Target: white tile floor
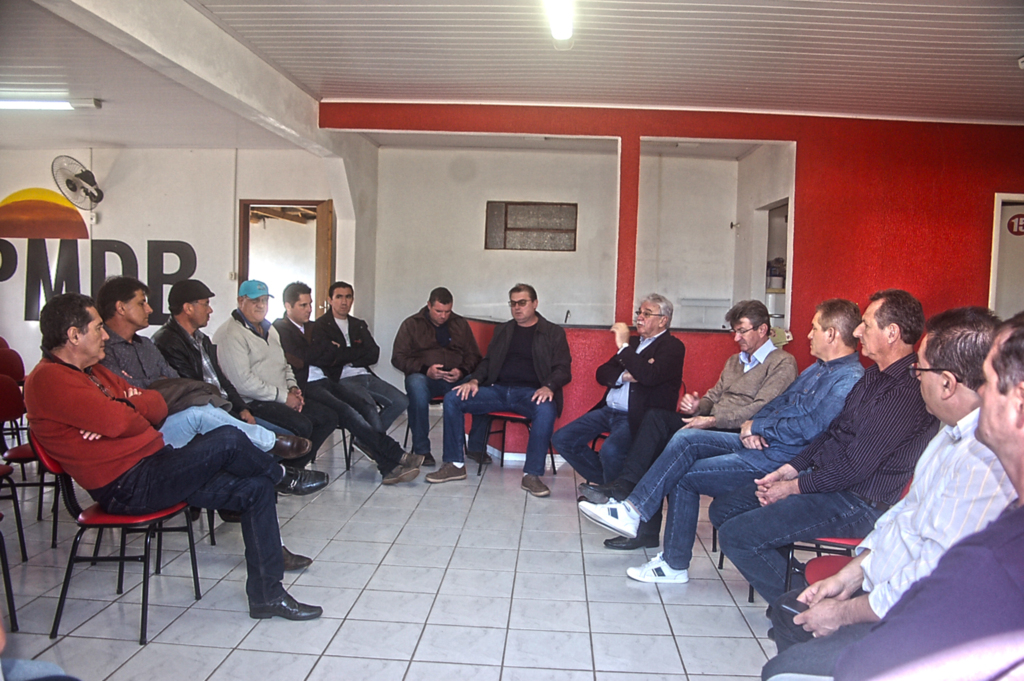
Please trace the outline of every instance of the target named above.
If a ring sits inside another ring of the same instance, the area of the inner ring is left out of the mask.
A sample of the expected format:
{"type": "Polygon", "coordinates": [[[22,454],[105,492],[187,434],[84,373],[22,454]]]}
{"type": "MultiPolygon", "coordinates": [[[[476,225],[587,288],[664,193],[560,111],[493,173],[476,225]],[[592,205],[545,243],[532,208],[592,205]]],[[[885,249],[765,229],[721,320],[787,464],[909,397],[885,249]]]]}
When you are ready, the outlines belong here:
{"type": "MultiPolygon", "coordinates": [[[[579,516],[574,499],[577,480],[567,465],[543,478],[553,492],[548,499],[533,498],[520,489],[521,467],[490,465],[479,478],[473,465],[468,480],[431,486],[420,477],[411,484],[383,487],[374,466],[360,455],[347,474],[339,438],[326,444],[315,466],[330,473],[333,482],[316,496],[280,498],[278,509],[284,540],[291,550],[316,559],[306,571],[286,574],[286,587],[299,600],[324,606],[324,617],[310,623],[249,619],[243,585],[244,566],[239,525],[216,525],[217,546],[209,545],[205,514],[196,528],[203,599],[194,601],[185,539],[178,536],[165,541],[164,574],[152,577],[148,645],[138,646],[142,572],[130,568],[123,596],[115,596],[115,566],[77,567],[57,640],[48,637],[75,527],[62,507],[58,549],[49,548],[50,513],[36,523],[34,495],[22,500],[30,560],[21,564],[9,502],[3,502],[3,530],[10,558],[20,631],[9,635],[6,656],[50,660],[84,681],[143,679],[147,681],[262,678],[284,681],[427,679],[613,681],[755,678],[775,645],[766,639],[765,602],[747,603],[747,584],[728,562],[721,572],[710,549],[710,526],[704,516],[688,584],[658,587],[628,580],[624,569],[647,561],[644,552],[616,553],[601,546],[608,533],[579,516]]],[[[440,461],[440,410],[432,412],[434,453],[440,461]]],[[[399,440],[405,431],[403,418],[392,431],[399,440]]]]}

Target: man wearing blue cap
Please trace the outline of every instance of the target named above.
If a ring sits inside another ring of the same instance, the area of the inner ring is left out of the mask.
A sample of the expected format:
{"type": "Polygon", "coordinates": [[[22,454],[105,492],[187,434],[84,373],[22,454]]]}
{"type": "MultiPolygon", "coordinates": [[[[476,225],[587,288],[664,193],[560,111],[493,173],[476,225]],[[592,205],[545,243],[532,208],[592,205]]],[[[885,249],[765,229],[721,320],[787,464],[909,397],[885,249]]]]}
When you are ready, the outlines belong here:
{"type": "Polygon", "coordinates": [[[266,318],[269,293],[266,284],[257,280],[247,280],[239,287],[238,308],[232,311],[231,316],[214,334],[214,341],[218,347],[218,359],[223,372],[248,404],[248,408],[253,415],[311,440],[312,446],[309,455],[292,461],[300,468],[312,461],[320,447],[337,426],[337,416],[332,410],[313,402],[306,403],[291,368],[285,358],[278,332],[266,318]]]}

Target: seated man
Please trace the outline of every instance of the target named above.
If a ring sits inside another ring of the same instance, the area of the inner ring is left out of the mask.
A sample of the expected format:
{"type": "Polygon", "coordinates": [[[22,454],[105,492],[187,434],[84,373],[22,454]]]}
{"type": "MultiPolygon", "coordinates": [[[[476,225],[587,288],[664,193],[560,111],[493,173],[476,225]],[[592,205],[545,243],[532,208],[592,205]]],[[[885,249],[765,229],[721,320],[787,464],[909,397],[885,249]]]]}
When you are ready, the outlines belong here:
{"type": "MultiPolygon", "coordinates": [[[[146,388],[159,379],[179,378],[178,373],[170,366],[152,341],[137,333],[149,326],[149,316],[152,310],[147,301],[149,289],[142,281],[129,277],[111,277],[100,287],[95,300],[109,338],[105,346],[105,356],[101,364],[135,387],[146,388]]],[[[296,451],[300,454],[307,454],[310,444],[308,440],[291,436],[277,436],[272,432],[256,424],[250,424],[234,417],[224,410],[207,403],[170,414],[160,428],[166,444],[178,448],[189,442],[195,435],[208,432],[225,424],[238,428],[261,450],[273,452],[296,451]]]]}
{"type": "Polygon", "coordinates": [[[999,320],[984,308],[960,308],[941,313],[929,320],[915,371],[926,406],[945,426],[930,443],[918,462],[908,495],[880,518],[874,529],[857,548],[858,555],[837,574],[803,589],[784,594],[772,607],[772,622],[779,655],[768,662],[762,671],[765,678],[786,672],[829,676],[843,647],[863,638],[913,584],[929,574],[952,544],[990,524],[1015,496],[1013,485],[993,451],[978,441],[976,433],[982,399],[977,392],[985,382],[983,366],[999,320]],[[811,607],[795,617],[789,610],[805,606],[811,607]]]}
{"type": "Polygon", "coordinates": [[[318,365],[322,350],[313,345],[313,325],[308,322],[312,311],[311,289],[303,282],[295,282],[286,286],[283,293],[285,316],[272,323],[279,335],[286,359],[292,369],[306,402],[320,404],[334,411],[341,427],[348,429],[360,442],[371,460],[376,463],[383,479],[383,484],[393,484],[414,480],[418,475],[422,457],[406,454],[394,439],[371,428],[352,406],[344,400],[345,392],[332,389],[337,385],[329,380],[318,365]]]}
{"type": "Polygon", "coordinates": [[[862,355],[875,361],[849,394],[843,408],[824,433],[781,468],[712,502],[708,515],[719,533],[720,548],[764,599],[773,603],[783,592],[787,559],[778,549],[796,541],[808,541],[820,536],[865,537],[878,519],[898,499],[927,443],[937,431],[938,421],[928,413],[917,382],[909,370],[916,360],[913,348],[925,327],[921,304],[906,291],[891,289],[874,293],[855,334],[860,339],[862,355]]]}
{"type": "MultiPolygon", "coordinates": [[[[832,675],[839,681],[861,681],[892,673],[949,649],[979,645],[1002,635],[1019,643],[1024,624],[1024,506],[1019,502],[1024,495],[1024,388],[1024,314],[1019,313],[996,330],[996,338],[984,364],[985,382],[975,437],[992,449],[1010,478],[1018,497],[994,521],[982,530],[957,542],[941,557],[933,572],[913,585],[863,639],[845,648],[839,655],[832,675]]],[[[996,655],[971,659],[968,668],[979,675],[958,678],[1016,678],[1009,662],[981,672],[996,655]]],[[[941,678],[941,673],[915,678],[941,678]]]]}
{"type": "Polygon", "coordinates": [[[604,515],[626,506],[647,519],[660,512],[665,495],[669,498],[669,511],[665,534],[665,549],[654,561],[640,568],[630,568],[626,574],[637,581],[683,583],[687,581],[702,495],[718,496],[760,477],[788,461],[822,432],[840,411],[848,393],[864,372],[858,360],[853,332],[861,320],[857,306],[849,301],[833,299],[820,304],[813,319],[809,337],[812,355],[817,358],[786,391],[759,411],[752,420],[744,423],[740,434],[684,429],[677,432],[664,451],[623,504],[599,506],[583,502],[579,506],[585,515],[600,522],[604,515]]]}
{"type": "Polygon", "coordinates": [[[295,460],[295,465],[302,467],[313,461],[321,446],[337,427],[337,417],[330,409],[313,402],[307,405],[292,371],[285,359],[278,332],[266,318],[269,295],[266,285],[256,279],[241,283],[237,300],[238,306],[213,336],[219,350],[219,362],[225,374],[246,402],[249,410],[256,416],[311,440],[312,444],[309,454],[295,460]]]}
{"type": "MultiPolygon", "coordinates": [[[[496,327],[486,355],[468,381],[449,392],[444,401],[444,435],[443,467],[425,477],[429,483],[442,483],[466,478],[464,459],[465,433],[464,414],[485,414],[496,411],[512,411],[531,419],[522,488],[538,498],[548,496],[550,491],[540,478],[544,473],[546,458],[555,421],[562,408],[562,387],[571,381],[571,355],[564,330],[537,313],[538,300],[535,289],[527,284],[516,284],[509,293],[513,319],[496,327]]],[[[468,448],[483,453],[487,441],[471,441],[468,448]]],[[[475,435],[485,440],[486,431],[473,431],[475,435]]]]}
{"type": "Polygon", "coordinates": [[[370,367],[378,362],[380,350],[364,321],[349,314],[354,301],[354,291],[350,284],[338,280],[331,285],[328,293],[330,310],[315,320],[313,342],[318,348],[323,348],[320,367],[333,383],[332,392],[354,407],[369,427],[380,434],[386,434],[393,423],[408,407],[408,399],[401,391],[375,375],[370,367]]]}
{"type": "Polygon", "coordinates": [[[208,325],[213,310],[209,300],[215,295],[203,282],[193,279],[177,281],[171,288],[168,295],[168,305],[171,317],[153,336],[153,341],[169,365],[181,377],[203,381],[216,387],[223,397],[231,403],[231,413],[242,421],[251,424],[258,424],[283,434],[292,434],[287,430],[262,419],[258,421],[249,410],[246,402],[224,374],[217,359],[216,347],[202,329],[208,325]]]}
{"type": "Polygon", "coordinates": [[[424,457],[423,465],[434,466],[436,462],[430,450],[428,409],[431,398],[444,396],[476,368],[481,357],[474,335],[465,319],[452,311],[453,297],[448,288],[438,287],[430,292],[427,306],[403,321],[395,337],[391,360],[393,366],[405,374],[405,387],[409,402],[408,421],[412,439],[412,452],[424,457]]]}
{"type": "MultiPolygon", "coordinates": [[[[794,380],[798,374],[796,360],[788,353],[775,347],[770,339],[769,312],[761,301],[742,301],[730,308],[725,317],[733,329],[733,336],[740,352],[728,359],[715,386],[699,399],[696,392],[682,396],[677,413],[664,409],[650,409],[644,417],[634,442],[626,456],[622,474],[608,484],[580,484],[579,494],[594,503],[604,503],[610,498],[621,500],[626,498],[664,449],[674,434],[681,429],[715,429],[736,431],[761,408],[784,391],[794,380]]],[[[658,546],[662,518],[660,510],[640,526],[636,538],[618,537],[605,540],[605,547],[621,550],[658,546]]]]}
{"type": "Polygon", "coordinates": [[[672,302],[660,294],[649,294],[641,303],[636,313],[637,336],[630,338],[628,325],[618,322],[612,326],[618,351],[596,370],[596,381],[606,387],[605,397],[587,413],[559,429],[552,437],[552,446],[585,480],[609,484],[620,475],[624,459],[647,411],[652,408],[670,411],[675,407],[679,394],[685,351],[683,343],[668,332],[673,312],[672,302]],[[597,452],[589,445],[599,434],[609,433],[597,452]]]}
{"type": "Polygon", "coordinates": [[[184,501],[199,507],[224,508],[240,512],[247,570],[246,590],[251,618],[280,617],[297,621],[320,617],[322,608],[296,602],[282,587],[283,569],[281,543],[275,507],[275,490],[304,495],[321,489],[327,482],[311,478],[306,471],[285,468],[271,455],[256,448],[236,428],[222,427],[178,449],[168,447],[153,426],[166,416],[166,405],[158,392],[138,389],[97,363],[103,358],[106,334],[92,298],[71,292],[51,298],[39,315],[44,357],[26,380],[25,393],[28,416],[33,432],[76,482],[109,514],[147,514],[184,501]]]}

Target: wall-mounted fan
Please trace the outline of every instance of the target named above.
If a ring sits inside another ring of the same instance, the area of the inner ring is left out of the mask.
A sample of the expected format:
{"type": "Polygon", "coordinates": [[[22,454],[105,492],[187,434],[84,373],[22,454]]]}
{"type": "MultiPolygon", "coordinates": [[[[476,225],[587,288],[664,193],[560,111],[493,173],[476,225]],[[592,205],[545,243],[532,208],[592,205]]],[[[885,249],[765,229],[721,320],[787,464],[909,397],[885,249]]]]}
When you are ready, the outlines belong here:
{"type": "Polygon", "coordinates": [[[94,175],[77,160],[69,156],[57,156],[52,163],[52,173],[57,186],[64,196],[76,206],[84,210],[92,210],[104,197],[103,191],[99,189],[94,175]]]}

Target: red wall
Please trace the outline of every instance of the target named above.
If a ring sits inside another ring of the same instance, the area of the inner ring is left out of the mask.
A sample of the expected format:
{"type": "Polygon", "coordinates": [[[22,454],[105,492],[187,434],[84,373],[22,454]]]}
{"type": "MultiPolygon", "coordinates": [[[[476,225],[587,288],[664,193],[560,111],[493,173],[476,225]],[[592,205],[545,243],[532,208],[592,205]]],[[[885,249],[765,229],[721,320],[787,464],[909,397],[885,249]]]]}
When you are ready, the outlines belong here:
{"type": "MultiPolygon", "coordinates": [[[[544,107],[321,103],[321,128],[616,136],[622,139],[616,319],[629,321],[635,301],[633,287],[640,136],[796,141],[796,191],[790,206],[794,230],[793,288],[791,328],[798,339],[808,330],[815,303],[839,295],[864,305],[872,291],[890,287],[905,288],[920,298],[928,315],[953,306],[987,304],[994,198],[996,192],[1024,193],[1024,127],[883,121],[818,117],[692,112],[544,107]]],[[[788,347],[803,368],[811,361],[807,346],[799,340],[788,347]]],[[[581,365],[573,371],[579,381],[592,381],[592,373],[581,365]]],[[[687,373],[701,354],[688,344],[687,373]]],[[[690,390],[707,388],[697,378],[690,390]]]]}

